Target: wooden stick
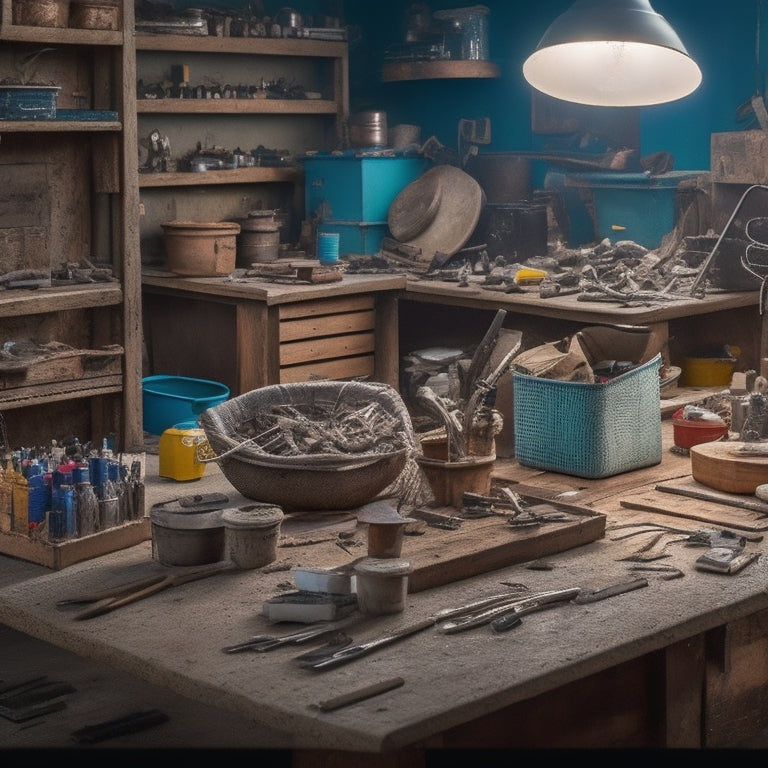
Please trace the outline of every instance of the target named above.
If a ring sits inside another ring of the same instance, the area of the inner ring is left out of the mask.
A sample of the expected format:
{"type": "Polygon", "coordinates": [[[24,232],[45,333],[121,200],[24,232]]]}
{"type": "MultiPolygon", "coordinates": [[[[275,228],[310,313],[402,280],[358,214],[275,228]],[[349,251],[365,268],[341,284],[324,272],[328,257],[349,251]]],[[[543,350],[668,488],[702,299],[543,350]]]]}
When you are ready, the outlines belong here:
{"type": "Polygon", "coordinates": [[[317,707],[322,711],[326,712],[335,710],[348,705],[359,702],[402,686],[404,682],[403,678],[399,677],[395,677],[362,688],[318,703],[317,707]]]}

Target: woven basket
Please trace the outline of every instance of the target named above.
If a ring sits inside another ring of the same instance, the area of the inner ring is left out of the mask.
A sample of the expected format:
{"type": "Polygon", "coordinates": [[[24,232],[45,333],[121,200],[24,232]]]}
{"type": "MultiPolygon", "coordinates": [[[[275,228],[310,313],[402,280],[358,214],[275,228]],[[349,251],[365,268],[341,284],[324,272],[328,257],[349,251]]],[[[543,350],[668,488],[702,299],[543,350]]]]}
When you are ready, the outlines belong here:
{"type": "Polygon", "coordinates": [[[513,372],[513,403],[516,459],[524,465],[587,478],[602,478],[660,463],[662,456],[659,380],[660,354],[649,361],[607,382],[594,384],[541,378],[513,372]]]}
{"type": "Polygon", "coordinates": [[[362,506],[381,494],[420,501],[429,496],[428,483],[419,474],[415,459],[416,441],[408,411],[396,390],[384,384],[349,381],[313,381],[267,386],[241,395],[202,412],[199,419],[213,454],[208,460],[216,461],[231,484],[247,498],[279,505],[284,511],[307,510],[342,510],[362,506]],[[386,429],[368,440],[358,453],[353,450],[282,455],[266,452],[252,435],[254,422],[261,431],[272,410],[286,411],[314,420],[321,413],[325,419],[356,406],[363,408],[372,406],[381,408],[389,416],[386,429]]]}

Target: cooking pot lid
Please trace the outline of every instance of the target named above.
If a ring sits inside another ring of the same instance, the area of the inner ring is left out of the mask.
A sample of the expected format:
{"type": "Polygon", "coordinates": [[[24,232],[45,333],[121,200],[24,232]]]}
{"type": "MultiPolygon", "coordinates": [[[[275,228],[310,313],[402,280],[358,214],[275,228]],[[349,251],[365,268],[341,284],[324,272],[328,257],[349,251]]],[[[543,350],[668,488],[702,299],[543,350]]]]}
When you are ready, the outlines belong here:
{"type": "Polygon", "coordinates": [[[473,177],[455,166],[441,165],[430,169],[400,192],[390,206],[388,214],[388,225],[393,237],[407,245],[421,249],[424,260],[431,262],[436,252],[451,256],[461,249],[472,235],[478,223],[484,202],[482,187],[473,177]]]}

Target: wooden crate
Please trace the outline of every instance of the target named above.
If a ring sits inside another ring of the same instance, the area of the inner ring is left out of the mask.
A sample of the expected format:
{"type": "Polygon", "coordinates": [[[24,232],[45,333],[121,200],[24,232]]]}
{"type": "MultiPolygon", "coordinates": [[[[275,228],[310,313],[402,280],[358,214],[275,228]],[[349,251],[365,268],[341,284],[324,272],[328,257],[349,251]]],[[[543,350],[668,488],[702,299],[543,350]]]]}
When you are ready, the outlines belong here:
{"type": "Polygon", "coordinates": [[[284,304],[280,308],[279,337],[280,383],[293,383],[318,378],[342,379],[356,377],[373,377],[375,360],[375,298],[372,294],[284,304]]]}
{"type": "Polygon", "coordinates": [[[136,545],[151,538],[151,523],[148,515],[137,520],[126,523],[89,536],[53,543],[12,532],[3,532],[0,536],[0,553],[42,565],[55,570],[59,570],[76,563],[136,545]]]}
{"type": "MultiPolygon", "coordinates": [[[[137,510],[138,518],[87,536],[56,542],[50,542],[42,537],[13,531],[0,530],[0,554],[7,555],[45,566],[54,570],[59,570],[76,563],[136,545],[151,538],[151,521],[144,507],[137,510]]],[[[119,460],[127,466],[138,460],[141,464],[140,476],[143,482],[146,472],[146,453],[122,453],[119,460]]],[[[144,492],[139,493],[143,501],[144,492]]]]}

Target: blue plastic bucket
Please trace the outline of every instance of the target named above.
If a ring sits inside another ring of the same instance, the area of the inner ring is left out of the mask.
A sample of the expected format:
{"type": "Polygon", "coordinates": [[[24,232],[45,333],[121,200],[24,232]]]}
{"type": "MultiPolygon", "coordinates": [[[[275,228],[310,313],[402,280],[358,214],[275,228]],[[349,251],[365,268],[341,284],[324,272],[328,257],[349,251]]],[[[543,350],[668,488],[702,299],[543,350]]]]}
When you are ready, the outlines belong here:
{"type": "Polygon", "coordinates": [[[167,375],[157,375],[142,378],[143,429],[151,434],[161,435],[165,430],[183,422],[197,422],[197,416],[203,411],[227,400],[231,394],[229,388],[221,383],[209,380],[167,375]]]}

